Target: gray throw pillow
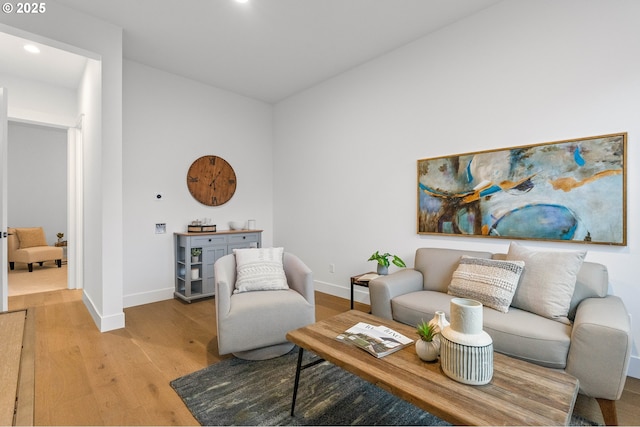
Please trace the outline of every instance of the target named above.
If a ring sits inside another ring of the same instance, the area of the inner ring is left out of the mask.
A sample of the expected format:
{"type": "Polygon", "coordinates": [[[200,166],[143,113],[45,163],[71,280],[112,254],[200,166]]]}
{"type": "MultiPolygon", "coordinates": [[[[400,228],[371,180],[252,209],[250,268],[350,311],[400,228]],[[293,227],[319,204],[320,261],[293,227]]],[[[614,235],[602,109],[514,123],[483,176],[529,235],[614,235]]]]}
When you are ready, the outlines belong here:
{"type": "Polygon", "coordinates": [[[448,294],[476,300],[485,305],[504,313],[508,312],[509,308],[525,264],[523,261],[507,261],[477,258],[466,256],[462,256],[448,288],[448,294]]]}
{"type": "Polygon", "coordinates": [[[532,250],[512,242],[510,245],[506,260],[524,260],[525,266],[522,274],[511,305],[517,308],[532,312],[541,316],[566,323],[570,323],[568,315],[571,299],[575,289],[576,278],[586,255],[586,251],[542,251],[532,250]]]}

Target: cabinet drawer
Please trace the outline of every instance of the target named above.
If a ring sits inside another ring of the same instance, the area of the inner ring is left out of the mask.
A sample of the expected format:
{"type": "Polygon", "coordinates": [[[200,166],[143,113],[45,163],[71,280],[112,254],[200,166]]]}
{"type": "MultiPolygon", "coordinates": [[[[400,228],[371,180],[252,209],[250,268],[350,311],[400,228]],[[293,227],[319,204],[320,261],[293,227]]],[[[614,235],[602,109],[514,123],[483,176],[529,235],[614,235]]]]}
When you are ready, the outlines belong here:
{"type": "Polygon", "coordinates": [[[227,236],[222,235],[216,236],[208,235],[210,236],[192,237],[191,240],[191,247],[202,247],[218,245],[227,245],[227,236]]]}
{"type": "Polygon", "coordinates": [[[240,235],[235,235],[229,236],[229,243],[232,244],[249,243],[258,241],[258,234],[254,233],[250,234],[240,235]]]}

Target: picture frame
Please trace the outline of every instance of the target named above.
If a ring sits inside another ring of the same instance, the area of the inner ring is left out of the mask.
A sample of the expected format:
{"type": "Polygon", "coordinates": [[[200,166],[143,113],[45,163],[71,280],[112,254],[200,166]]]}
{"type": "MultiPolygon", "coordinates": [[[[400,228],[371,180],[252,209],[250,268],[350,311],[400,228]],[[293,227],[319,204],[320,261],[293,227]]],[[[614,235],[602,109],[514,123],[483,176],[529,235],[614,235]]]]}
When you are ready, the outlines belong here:
{"type": "Polygon", "coordinates": [[[422,159],[417,160],[417,233],[427,235],[441,235],[526,240],[538,240],[626,246],[626,155],[627,133],[604,135],[422,159]]]}

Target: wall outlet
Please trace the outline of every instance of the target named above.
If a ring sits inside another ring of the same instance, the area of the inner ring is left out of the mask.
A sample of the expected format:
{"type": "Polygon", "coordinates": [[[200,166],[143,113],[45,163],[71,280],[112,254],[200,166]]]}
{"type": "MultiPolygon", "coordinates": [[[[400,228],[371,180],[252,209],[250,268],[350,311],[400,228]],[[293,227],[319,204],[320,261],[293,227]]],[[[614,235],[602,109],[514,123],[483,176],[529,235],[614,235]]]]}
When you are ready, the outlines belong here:
{"type": "Polygon", "coordinates": [[[329,272],[331,273],[335,273],[335,265],[332,263],[330,263],[329,266],[329,272]]]}

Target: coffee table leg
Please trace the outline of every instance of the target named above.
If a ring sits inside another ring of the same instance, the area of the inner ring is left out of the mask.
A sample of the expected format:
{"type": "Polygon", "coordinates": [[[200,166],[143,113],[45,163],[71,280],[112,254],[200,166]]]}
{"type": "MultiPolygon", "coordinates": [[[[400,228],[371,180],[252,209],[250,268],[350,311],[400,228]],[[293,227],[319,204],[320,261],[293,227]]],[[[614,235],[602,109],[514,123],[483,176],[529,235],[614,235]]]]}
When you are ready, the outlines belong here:
{"type": "Polygon", "coordinates": [[[297,363],[293,395],[292,399],[291,412],[291,416],[294,416],[294,412],[299,382],[302,362],[304,349],[301,346],[299,349],[299,353],[297,363]]]}
{"type": "Polygon", "coordinates": [[[300,374],[302,370],[312,367],[321,363],[325,361],[324,359],[318,358],[314,360],[303,366],[302,364],[304,349],[300,346],[299,351],[294,386],[291,409],[291,416],[294,416],[294,412],[297,394],[299,384],[300,374]]]}

